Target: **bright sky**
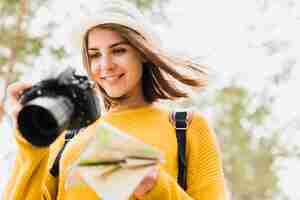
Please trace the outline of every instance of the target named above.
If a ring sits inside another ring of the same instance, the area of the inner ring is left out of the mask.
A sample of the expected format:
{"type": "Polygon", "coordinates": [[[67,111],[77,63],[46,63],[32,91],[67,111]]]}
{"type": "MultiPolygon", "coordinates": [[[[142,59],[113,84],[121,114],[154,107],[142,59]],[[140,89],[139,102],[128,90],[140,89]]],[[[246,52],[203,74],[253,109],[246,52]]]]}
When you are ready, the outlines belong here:
{"type": "MultiPolygon", "coordinates": [[[[246,1],[234,0],[229,1],[209,0],[191,0],[187,1],[177,0],[171,0],[167,10],[167,15],[171,22],[171,27],[161,26],[157,26],[156,28],[160,35],[164,45],[177,51],[187,52],[192,55],[204,57],[203,62],[212,67],[216,72],[220,82],[227,81],[229,77],[238,74],[243,81],[242,83],[254,91],[262,88],[266,82],[266,77],[280,71],[283,63],[288,59],[296,59],[299,66],[300,38],[299,40],[300,26],[300,2],[290,0],[256,1],[250,0],[246,1]],[[262,48],[262,43],[269,40],[289,41],[285,50],[277,54],[268,57],[266,48],[262,48]],[[265,12],[261,11],[266,8],[265,12]]],[[[275,107],[275,111],[279,119],[283,122],[296,116],[300,116],[299,109],[295,109],[300,101],[300,95],[296,92],[300,83],[298,76],[300,73],[300,67],[295,66],[292,76],[292,79],[276,92],[280,97],[275,107]]],[[[46,8],[40,12],[38,23],[42,23],[44,20],[55,18],[63,23],[69,23],[69,18],[65,18],[65,13],[70,12],[71,16],[79,12],[79,2],[87,2],[83,0],[74,1],[68,0],[63,1],[56,0],[52,1],[55,8],[55,13],[49,13],[46,8]],[[62,7],[62,2],[68,5],[62,7]]],[[[300,175],[296,175],[300,171],[299,162],[295,161],[291,161],[286,164],[286,170],[282,170],[282,185],[285,190],[293,200],[300,199],[300,191],[296,186],[299,179],[300,175]]],[[[0,134],[0,152],[5,152],[8,148],[8,136],[0,134]]],[[[57,44],[67,39],[61,36],[66,33],[65,28],[58,31],[57,44]]],[[[97,4],[100,1],[88,1],[92,3],[97,4]]],[[[51,62],[47,58],[43,63],[51,62]]],[[[4,130],[10,129],[7,126],[4,130]]]]}

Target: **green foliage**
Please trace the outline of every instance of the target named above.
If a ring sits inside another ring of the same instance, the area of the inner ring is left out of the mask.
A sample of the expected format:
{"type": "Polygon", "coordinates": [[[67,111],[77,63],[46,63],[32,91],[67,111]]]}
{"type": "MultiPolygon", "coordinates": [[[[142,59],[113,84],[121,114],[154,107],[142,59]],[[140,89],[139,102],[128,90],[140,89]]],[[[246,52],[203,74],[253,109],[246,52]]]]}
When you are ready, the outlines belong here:
{"type": "Polygon", "coordinates": [[[233,84],[223,88],[216,94],[214,102],[217,114],[214,120],[215,125],[215,129],[221,142],[221,148],[223,153],[224,165],[224,170],[233,198],[238,200],[251,199],[261,200],[272,199],[278,196],[280,192],[278,172],[278,168],[275,161],[279,158],[276,153],[288,150],[281,145],[279,135],[276,129],[272,130],[268,130],[265,126],[266,122],[272,115],[271,109],[272,107],[272,98],[264,92],[258,95],[252,94],[244,88],[233,84]]]}
{"type": "Polygon", "coordinates": [[[25,35],[23,35],[22,39],[19,41],[17,51],[17,58],[18,62],[23,63],[27,62],[26,61],[26,58],[30,56],[34,56],[35,57],[40,55],[40,51],[42,50],[43,46],[43,39],[39,37],[29,37],[25,35]]]}
{"type": "Polygon", "coordinates": [[[1,13],[0,15],[3,16],[8,15],[12,15],[14,13],[18,12],[19,8],[19,0],[4,0],[0,1],[0,9],[1,13]]]}
{"type": "Polygon", "coordinates": [[[19,78],[24,74],[22,72],[18,71],[17,71],[13,73],[11,79],[12,77],[11,82],[15,82],[19,80],[19,78]]]}
{"type": "Polygon", "coordinates": [[[129,2],[133,2],[136,6],[142,10],[151,9],[153,4],[154,4],[155,0],[128,0],[129,2]]]}
{"type": "MultiPolygon", "coordinates": [[[[5,16],[17,16],[20,14],[21,10],[21,1],[19,0],[1,0],[0,3],[0,18],[4,17],[5,16]]],[[[46,2],[45,0],[27,0],[27,2],[29,2],[30,7],[28,7],[28,16],[33,16],[36,10],[38,10],[40,6],[46,2]]]]}
{"type": "Polygon", "coordinates": [[[0,66],[4,66],[7,62],[8,61],[7,57],[4,56],[0,54],[0,66]]]}
{"type": "Polygon", "coordinates": [[[56,48],[52,47],[50,49],[51,54],[55,56],[54,57],[58,59],[59,60],[63,59],[63,58],[67,57],[67,54],[64,47],[60,47],[56,48]]]}
{"type": "Polygon", "coordinates": [[[0,59],[0,63],[4,65],[5,64],[10,63],[9,70],[12,73],[8,74],[2,73],[0,78],[12,77],[8,80],[11,81],[17,79],[21,73],[18,73],[16,69],[16,65],[26,66],[31,60],[40,55],[41,50],[44,48],[44,41],[47,37],[47,35],[34,36],[30,33],[29,28],[30,23],[33,19],[34,15],[32,13],[38,8],[39,8],[42,2],[41,0],[29,0],[25,1],[15,0],[2,0],[0,3],[0,11],[1,9],[0,18],[0,48],[7,49],[9,54],[1,55],[0,59]],[[21,5],[22,2],[25,5],[21,5]]]}
{"type": "Polygon", "coordinates": [[[259,137],[257,131],[270,115],[271,105],[256,101],[255,96],[250,94],[246,89],[235,85],[231,85],[221,89],[217,94],[215,98],[215,107],[218,113],[215,119],[215,129],[221,141],[221,147],[224,154],[224,171],[227,178],[230,190],[234,199],[273,199],[274,195],[279,191],[278,177],[274,170],[274,163],[275,159],[272,150],[278,141],[279,137],[275,137],[271,139],[269,135],[265,138],[259,137]]]}
{"type": "MultiPolygon", "coordinates": [[[[19,35],[17,35],[13,26],[0,30],[0,34],[4,36],[0,39],[0,47],[8,48],[11,52],[13,48],[14,49],[16,50],[16,59],[17,63],[26,63],[26,59],[29,57],[35,56],[39,56],[41,51],[43,47],[43,40],[46,38],[43,36],[38,36],[34,37],[25,32],[23,32],[19,35]]],[[[9,59],[7,56],[6,60],[9,59]]]]}
{"type": "Polygon", "coordinates": [[[140,9],[144,11],[147,10],[152,10],[154,5],[156,4],[157,5],[161,5],[165,3],[169,2],[169,0],[126,0],[133,3],[140,9]]]}

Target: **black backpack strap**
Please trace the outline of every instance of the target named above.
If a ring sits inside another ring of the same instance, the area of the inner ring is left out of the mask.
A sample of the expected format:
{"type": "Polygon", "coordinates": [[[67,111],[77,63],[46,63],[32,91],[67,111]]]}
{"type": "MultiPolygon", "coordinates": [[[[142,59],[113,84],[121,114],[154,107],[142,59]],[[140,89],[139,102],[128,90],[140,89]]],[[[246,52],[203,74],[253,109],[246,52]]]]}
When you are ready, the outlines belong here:
{"type": "Polygon", "coordinates": [[[58,153],[52,166],[50,170],[50,174],[55,177],[58,177],[59,173],[59,163],[63,152],[68,142],[78,133],[80,129],[74,129],[67,131],[67,133],[65,135],[65,141],[63,146],[58,153]]]}
{"type": "Polygon", "coordinates": [[[175,122],[175,126],[176,134],[178,146],[178,183],[185,191],[187,188],[187,169],[185,153],[186,147],[186,130],[188,126],[189,122],[189,118],[188,117],[189,113],[185,111],[181,112],[172,112],[171,115],[171,119],[173,123],[173,126],[175,122]]]}

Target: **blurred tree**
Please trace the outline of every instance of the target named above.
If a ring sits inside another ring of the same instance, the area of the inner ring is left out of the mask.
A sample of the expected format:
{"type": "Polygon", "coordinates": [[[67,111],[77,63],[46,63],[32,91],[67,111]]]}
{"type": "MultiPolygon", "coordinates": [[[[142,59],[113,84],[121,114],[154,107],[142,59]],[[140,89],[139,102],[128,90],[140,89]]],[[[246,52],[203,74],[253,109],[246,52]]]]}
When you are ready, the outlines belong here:
{"type": "Polygon", "coordinates": [[[278,151],[286,150],[280,142],[280,138],[276,129],[268,129],[265,124],[271,115],[271,110],[273,98],[265,95],[265,93],[257,95],[252,94],[244,88],[234,84],[221,88],[215,96],[214,106],[216,110],[216,114],[214,118],[214,127],[220,139],[224,162],[224,169],[231,195],[233,200],[245,200],[249,199],[264,200],[273,199],[278,196],[280,191],[279,186],[279,178],[277,172],[276,160],[278,155],[278,151]]]}
{"type": "MultiPolygon", "coordinates": [[[[14,70],[15,63],[17,62],[17,56],[18,46],[20,42],[21,38],[22,31],[21,29],[24,19],[28,12],[27,9],[27,1],[21,1],[19,4],[14,1],[1,1],[0,4],[1,27],[0,31],[2,36],[0,41],[1,49],[2,54],[0,54],[0,62],[1,66],[0,71],[1,78],[4,78],[4,88],[6,88],[13,78],[12,73],[14,70]],[[12,21],[12,13],[18,13],[14,18],[13,23],[8,24],[8,20],[12,21]]],[[[1,98],[0,111],[0,120],[4,114],[4,109],[3,105],[5,97],[1,98]]]]}
{"type": "MultiPolygon", "coordinates": [[[[29,25],[34,16],[34,12],[41,6],[41,0],[19,0],[21,1],[13,0],[2,0],[0,3],[0,32],[1,36],[0,41],[0,79],[4,84],[4,91],[6,91],[7,86],[18,78],[22,71],[18,71],[17,66],[18,65],[28,66],[29,60],[39,55],[40,52],[43,47],[43,40],[46,36],[45,35],[37,36],[33,36],[29,31],[29,25]]],[[[0,100],[0,122],[5,112],[4,110],[5,92],[3,96],[0,100]]]]}

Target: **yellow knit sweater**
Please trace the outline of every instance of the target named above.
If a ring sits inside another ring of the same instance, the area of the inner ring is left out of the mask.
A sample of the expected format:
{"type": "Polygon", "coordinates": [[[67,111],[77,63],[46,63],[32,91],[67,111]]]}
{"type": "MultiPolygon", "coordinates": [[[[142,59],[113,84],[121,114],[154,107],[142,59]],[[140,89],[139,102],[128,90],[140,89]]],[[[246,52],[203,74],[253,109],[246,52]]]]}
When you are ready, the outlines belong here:
{"type": "Polygon", "coordinates": [[[65,149],[60,162],[60,173],[59,178],[54,178],[49,172],[57,153],[64,143],[64,137],[62,134],[50,148],[38,148],[31,145],[16,131],[16,139],[19,149],[18,154],[11,177],[4,194],[4,200],[73,200],[78,199],[99,200],[94,191],[86,185],[74,186],[67,189],[63,186],[67,175],[66,168],[72,161],[76,159],[81,148],[88,139],[94,132],[95,125],[105,120],[120,129],[161,150],[165,155],[166,161],[160,168],[159,176],[155,186],[150,192],[145,195],[144,199],[179,200],[191,199],[208,200],[221,200],[225,199],[224,180],[220,155],[215,136],[212,131],[208,126],[206,120],[198,114],[194,114],[190,125],[187,131],[187,138],[186,159],[188,167],[187,192],[183,191],[177,183],[177,147],[176,134],[173,127],[168,119],[168,111],[155,106],[146,106],[108,114],[103,117],[74,137],[65,149]]]}

